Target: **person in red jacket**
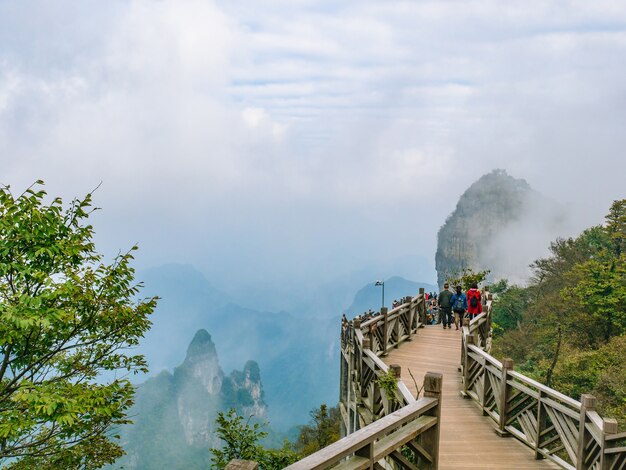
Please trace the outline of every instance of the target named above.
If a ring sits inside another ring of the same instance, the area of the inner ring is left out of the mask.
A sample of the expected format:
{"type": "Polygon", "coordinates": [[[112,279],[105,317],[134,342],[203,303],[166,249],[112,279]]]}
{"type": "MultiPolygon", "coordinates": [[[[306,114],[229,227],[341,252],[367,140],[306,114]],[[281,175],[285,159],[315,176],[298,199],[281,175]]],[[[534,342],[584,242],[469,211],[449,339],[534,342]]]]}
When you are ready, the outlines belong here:
{"type": "Polygon", "coordinates": [[[477,287],[477,283],[473,283],[470,289],[466,293],[468,308],[467,306],[467,311],[469,315],[471,320],[478,314],[482,313],[481,294],[477,287]]]}

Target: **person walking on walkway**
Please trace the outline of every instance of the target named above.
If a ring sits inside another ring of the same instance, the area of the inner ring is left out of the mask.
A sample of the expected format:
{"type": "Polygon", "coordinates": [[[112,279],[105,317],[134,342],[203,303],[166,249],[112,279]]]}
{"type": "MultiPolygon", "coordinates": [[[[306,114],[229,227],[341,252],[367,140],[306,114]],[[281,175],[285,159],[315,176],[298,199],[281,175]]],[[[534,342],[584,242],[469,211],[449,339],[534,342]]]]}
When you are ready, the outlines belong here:
{"type": "Polygon", "coordinates": [[[462,327],[464,315],[468,307],[466,295],[462,291],[461,285],[456,285],[456,293],[452,294],[451,301],[452,307],[454,314],[454,319],[456,330],[460,329],[459,328],[459,323],[462,327]]]}
{"type": "Polygon", "coordinates": [[[483,311],[482,307],[481,298],[481,293],[478,289],[476,283],[473,283],[470,288],[467,292],[466,296],[467,300],[467,310],[470,317],[470,321],[483,311]]]}
{"type": "Polygon", "coordinates": [[[453,294],[449,289],[449,283],[444,283],[444,289],[439,293],[438,298],[440,313],[441,322],[443,323],[443,329],[451,328],[452,316],[452,304],[451,299],[453,294]]]}

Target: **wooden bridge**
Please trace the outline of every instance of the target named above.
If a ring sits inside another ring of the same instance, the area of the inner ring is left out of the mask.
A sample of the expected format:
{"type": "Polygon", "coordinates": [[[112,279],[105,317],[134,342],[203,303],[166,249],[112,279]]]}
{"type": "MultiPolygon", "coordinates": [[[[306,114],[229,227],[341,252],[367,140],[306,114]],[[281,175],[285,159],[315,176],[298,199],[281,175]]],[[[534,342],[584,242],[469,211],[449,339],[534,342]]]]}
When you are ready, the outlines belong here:
{"type": "Polygon", "coordinates": [[[342,439],[287,468],[292,470],[335,469],[514,469],[551,468],[613,470],[626,470],[626,433],[618,433],[616,420],[600,417],[595,410],[596,398],[584,394],[579,402],[514,371],[512,360],[499,361],[489,354],[491,346],[491,297],[486,301],[483,313],[457,331],[434,326],[424,326],[426,309],[422,290],[417,297],[404,299],[402,304],[389,312],[385,309],[367,321],[343,319],[341,334],[341,362],[340,405],[343,418],[342,439]]]}

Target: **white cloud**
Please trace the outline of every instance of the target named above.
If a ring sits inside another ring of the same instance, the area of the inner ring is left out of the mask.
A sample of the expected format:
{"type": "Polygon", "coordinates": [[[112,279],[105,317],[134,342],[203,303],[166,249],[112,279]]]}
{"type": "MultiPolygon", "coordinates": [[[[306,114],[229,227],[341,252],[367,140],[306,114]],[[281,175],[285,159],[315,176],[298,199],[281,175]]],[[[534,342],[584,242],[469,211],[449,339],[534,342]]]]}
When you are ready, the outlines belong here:
{"type": "MultiPolygon", "coordinates": [[[[434,232],[461,193],[475,178],[495,167],[504,167],[555,199],[571,201],[585,209],[582,219],[596,221],[623,186],[626,109],[623,105],[626,94],[626,7],[617,1],[509,2],[490,0],[406,2],[349,1],[345,2],[280,1],[254,2],[143,0],[54,4],[33,0],[0,7],[0,106],[0,156],[4,181],[23,186],[38,178],[48,179],[52,192],[79,195],[103,180],[99,204],[107,209],[111,245],[122,245],[121,233],[140,241],[149,238],[147,256],[154,262],[187,257],[196,249],[206,261],[264,249],[263,260],[286,257],[284,272],[320,269],[321,258],[312,250],[297,250],[296,245],[331,251],[337,244],[349,246],[335,263],[347,265],[370,255],[369,249],[390,236],[369,225],[392,225],[398,217],[432,210],[428,230],[434,232]],[[589,172],[608,168],[601,189],[589,183],[589,172]],[[185,239],[170,250],[161,247],[178,235],[185,239]],[[234,239],[239,245],[224,249],[234,239]]],[[[434,236],[416,221],[386,255],[434,254],[434,236]]]]}

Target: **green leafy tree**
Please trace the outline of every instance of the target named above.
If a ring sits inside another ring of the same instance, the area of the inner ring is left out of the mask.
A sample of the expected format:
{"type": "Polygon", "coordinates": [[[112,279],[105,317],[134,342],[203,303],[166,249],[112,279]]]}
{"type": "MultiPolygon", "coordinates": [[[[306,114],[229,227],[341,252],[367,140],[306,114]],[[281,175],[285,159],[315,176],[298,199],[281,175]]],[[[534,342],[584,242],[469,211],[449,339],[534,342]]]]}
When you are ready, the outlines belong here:
{"type": "Polygon", "coordinates": [[[564,298],[576,298],[583,309],[593,321],[593,330],[597,331],[595,336],[607,342],[614,336],[622,334],[626,331],[626,255],[622,255],[617,260],[603,261],[593,259],[574,267],[569,273],[573,286],[563,289],[564,298]]]}
{"type": "Polygon", "coordinates": [[[484,270],[475,272],[472,268],[464,268],[460,273],[458,272],[453,273],[447,277],[446,282],[448,282],[453,290],[455,286],[460,285],[463,290],[468,290],[474,283],[478,284],[482,283],[490,272],[490,270],[484,270]]]}
{"type": "Polygon", "coordinates": [[[235,409],[231,408],[225,413],[219,411],[216,421],[217,428],[216,432],[218,436],[225,444],[220,448],[211,448],[213,468],[223,469],[231,460],[238,459],[257,462],[262,470],[279,470],[298,460],[299,456],[286,441],[281,449],[266,449],[258,442],[268,435],[263,429],[264,425],[257,422],[251,423],[251,416],[244,420],[243,416],[239,415],[235,409]]]}
{"type": "Polygon", "coordinates": [[[225,413],[219,411],[216,420],[217,429],[216,434],[224,443],[223,448],[212,448],[212,462],[216,468],[224,468],[233,459],[249,460],[258,462],[264,450],[259,441],[268,435],[262,430],[262,426],[259,422],[250,423],[250,417],[244,421],[244,417],[237,414],[236,410],[232,408],[225,413]]]}
{"type": "Polygon", "coordinates": [[[606,231],[611,240],[613,252],[617,258],[626,253],[626,199],[614,201],[606,217],[606,231]]]}
{"type": "MultiPolygon", "coordinates": [[[[496,355],[512,357],[522,372],[576,398],[582,393],[591,393],[599,397],[599,410],[623,421],[626,416],[626,393],[623,362],[626,325],[626,199],[613,202],[603,225],[586,229],[577,238],[559,239],[550,245],[550,256],[536,261],[533,265],[534,274],[528,287],[517,292],[513,290],[502,293],[494,307],[494,319],[505,326],[503,319],[516,319],[517,326],[506,330],[493,344],[496,355]]],[[[619,422],[623,428],[626,422],[619,422]]]]}
{"type": "Polygon", "coordinates": [[[312,419],[310,423],[301,427],[296,449],[297,448],[303,456],[309,455],[323,448],[336,441],[340,438],[340,431],[341,415],[338,406],[330,407],[323,403],[319,408],[314,409],[309,413],[312,419]]]}
{"type": "MultiPolygon", "coordinates": [[[[493,304],[493,309],[492,316],[493,320],[504,332],[518,327],[522,319],[523,314],[529,306],[531,299],[527,289],[516,286],[510,286],[502,290],[502,284],[498,283],[497,288],[499,294],[493,304]]],[[[494,293],[492,286],[490,286],[490,292],[494,293]]]]}
{"type": "Polygon", "coordinates": [[[144,357],[127,353],[150,327],[149,315],[156,306],[156,298],[137,300],[138,285],[134,283],[134,272],[130,265],[135,246],[128,253],[119,255],[111,264],[104,264],[93,243],[93,227],[85,222],[93,211],[91,194],[72,201],[66,209],[59,197],[44,204],[43,182],[39,181],[16,198],[7,187],[0,188],[0,466],[17,469],[35,468],[46,469],[98,468],[117,459],[124,452],[111,436],[113,427],[129,422],[125,413],[132,404],[134,389],[126,377],[107,380],[102,374],[123,371],[122,375],[147,370],[144,357]]]}

